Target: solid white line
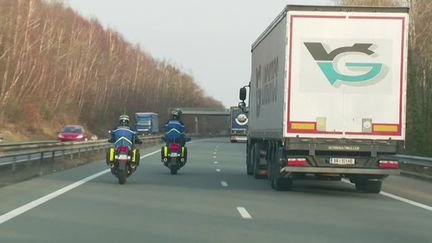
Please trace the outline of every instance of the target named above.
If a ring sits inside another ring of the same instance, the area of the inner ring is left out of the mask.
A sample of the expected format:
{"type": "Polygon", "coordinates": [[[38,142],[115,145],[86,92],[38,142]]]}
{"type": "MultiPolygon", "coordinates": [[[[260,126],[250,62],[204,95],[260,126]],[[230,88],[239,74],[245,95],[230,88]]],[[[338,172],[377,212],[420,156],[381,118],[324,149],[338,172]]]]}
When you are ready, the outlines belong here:
{"type": "MultiPolygon", "coordinates": [[[[429,211],[432,211],[432,207],[415,201],[405,198],[399,196],[383,191],[381,191],[380,194],[386,197],[388,197],[405,203],[421,208],[425,209],[429,211]]],[[[350,184],[352,184],[352,183],[345,179],[342,179],[343,182],[350,184]]]]}
{"type": "Polygon", "coordinates": [[[100,176],[109,172],[111,170],[107,169],[105,170],[100,172],[69,185],[49,194],[24,205],[11,211],[0,216],[0,224],[1,224],[26,212],[44,203],[65,193],[83,184],[100,176]]]}
{"type": "Polygon", "coordinates": [[[151,152],[140,157],[141,158],[145,158],[155,154],[162,151],[158,150],[157,150],[152,152],[151,152]]]}
{"type": "Polygon", "coordinates": [[[244,207],[237,207],[238,212],[239,212],[243,219],[252,219],[252,217],[244,207]]]}
{"type": "Polygon", "coordinates": [[[216,172],[220,172],[221,171],[218,167],[218,169],[216,169],[216,172]]]}
{"type": "MultiPolygon", "coordinates": [[[[67,192],[88,182],[109,172],[111,169],[107,169],[87,177],[83,179],[62,188],[47,195],[26,204],[0,216],[0,224],[2,224],[9,220],[14,218],[38,206],[67,192]]],[[[140,157],[143,158],[150,156],[161,151],[159,150],[152,152],[140,157]]]]}
{"type": "Polygon", "coordinates": [[[228,187],[228,183],[225,181],[221,181],[222,188],[223,187],[228,187]]]}
{"type": "Polygon", "coordinates": [[[427,205],[410,200],[393,194],[382,191],[383,192],[380,192],[381,195],[397,200],[411,205],[422,208],[427,210],[432,211],[432,207],[427,205]]]}

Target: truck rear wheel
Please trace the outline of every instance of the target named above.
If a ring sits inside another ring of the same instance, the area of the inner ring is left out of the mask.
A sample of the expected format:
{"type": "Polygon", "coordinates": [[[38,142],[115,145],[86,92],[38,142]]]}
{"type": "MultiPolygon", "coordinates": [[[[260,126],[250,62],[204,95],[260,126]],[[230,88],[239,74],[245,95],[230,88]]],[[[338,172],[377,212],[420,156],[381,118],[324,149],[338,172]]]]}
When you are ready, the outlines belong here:
{"type": "Polygon", "coordinates": [[[362,180],[358,180],[355,182],[356,190],[361,191],[367,193],[378,193],[381,191],[382,185],[382,181],[378,180],[376,180],[360,179],[362,180]]]}
{"type": "MultiPolygon", "coordinates": [[[[253,175],[253,168],[251,164],[251,159],[253,156],[252,157],[253,149],[249,149],[247,150],[246,161],[246,169],[247,175],[253,175]]],[[[253,147],[252,145],[251,147],[253,147]]],[[[249,148],[249,145],[248,146],[249,148]]]]}
{"type": "Polygon", "coordinates": [[[271,182],[271,186],[274,190],[279,191],[290,191],[292,188],[293,181],[292,178],[281,178],[277,176],[272,176],[271,182]]]}
{"type": "Polygon", "coordinates": [[[252,157],[253,173],[255,179],[262,179],[266,178],[266,175],[264,175],[261,173],[260,160],[260,151],[261,147],[259,143],[255,143],[253,147],[252,157]]]}

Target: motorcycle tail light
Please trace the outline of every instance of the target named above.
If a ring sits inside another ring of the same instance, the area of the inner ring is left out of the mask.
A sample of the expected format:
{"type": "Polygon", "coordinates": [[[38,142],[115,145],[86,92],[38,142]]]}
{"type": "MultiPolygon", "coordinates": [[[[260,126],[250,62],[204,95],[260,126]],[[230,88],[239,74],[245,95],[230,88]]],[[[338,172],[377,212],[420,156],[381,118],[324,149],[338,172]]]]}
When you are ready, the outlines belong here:
{"type": "Polygon", "coordinates": [[[127,152],[127,147],[126,146],[122,146],[119,148],[120,152],[127,152]]]}
{"type": "Polygon", "coordinates": [[[169,148],[172,150],[179,150],[180,146],[179,144],[172,144],[168,146],[170,147],[169,148]]]}

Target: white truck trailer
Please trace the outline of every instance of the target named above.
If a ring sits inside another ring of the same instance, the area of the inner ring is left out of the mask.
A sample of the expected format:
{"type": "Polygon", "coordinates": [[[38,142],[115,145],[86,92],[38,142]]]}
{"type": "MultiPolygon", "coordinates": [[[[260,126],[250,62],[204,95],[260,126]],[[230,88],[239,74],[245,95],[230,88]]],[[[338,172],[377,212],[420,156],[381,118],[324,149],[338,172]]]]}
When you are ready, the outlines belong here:
{"type": "MultiPolygon", "coordinates": [[[[407,69],[408,8],[345,7],[331,6],[306,6],[288,5],[252,45],[252,69],[249,94],[249,127],[246,162],[247,174],[253,175],[257,178],[268,177],[273,188],[277,190],[290,190],[294,179],[312,176],[325,179],[333,179],[348,178],[359,191],[377,193],[381,190],[382,180],[389,175],[398,171],[399,163],[391,157],[402,147],[405,137],[407,69]]],[[[241,88],[240,93],[240,107],[245,108],[246,88],[241,88]]]]}

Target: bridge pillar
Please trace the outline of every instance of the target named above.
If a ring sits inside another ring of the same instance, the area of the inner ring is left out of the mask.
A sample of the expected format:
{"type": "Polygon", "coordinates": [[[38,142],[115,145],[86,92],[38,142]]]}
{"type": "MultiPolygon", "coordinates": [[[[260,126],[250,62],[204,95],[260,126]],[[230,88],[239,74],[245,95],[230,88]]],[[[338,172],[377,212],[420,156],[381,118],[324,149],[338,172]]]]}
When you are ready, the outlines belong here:
{"type": "Polygon", "coordinates": [[[199,129],[199,120],[198,116],[195,116],[195,120],[194,118],[195,124],[195,135],[198,135],[199,129]]]}

